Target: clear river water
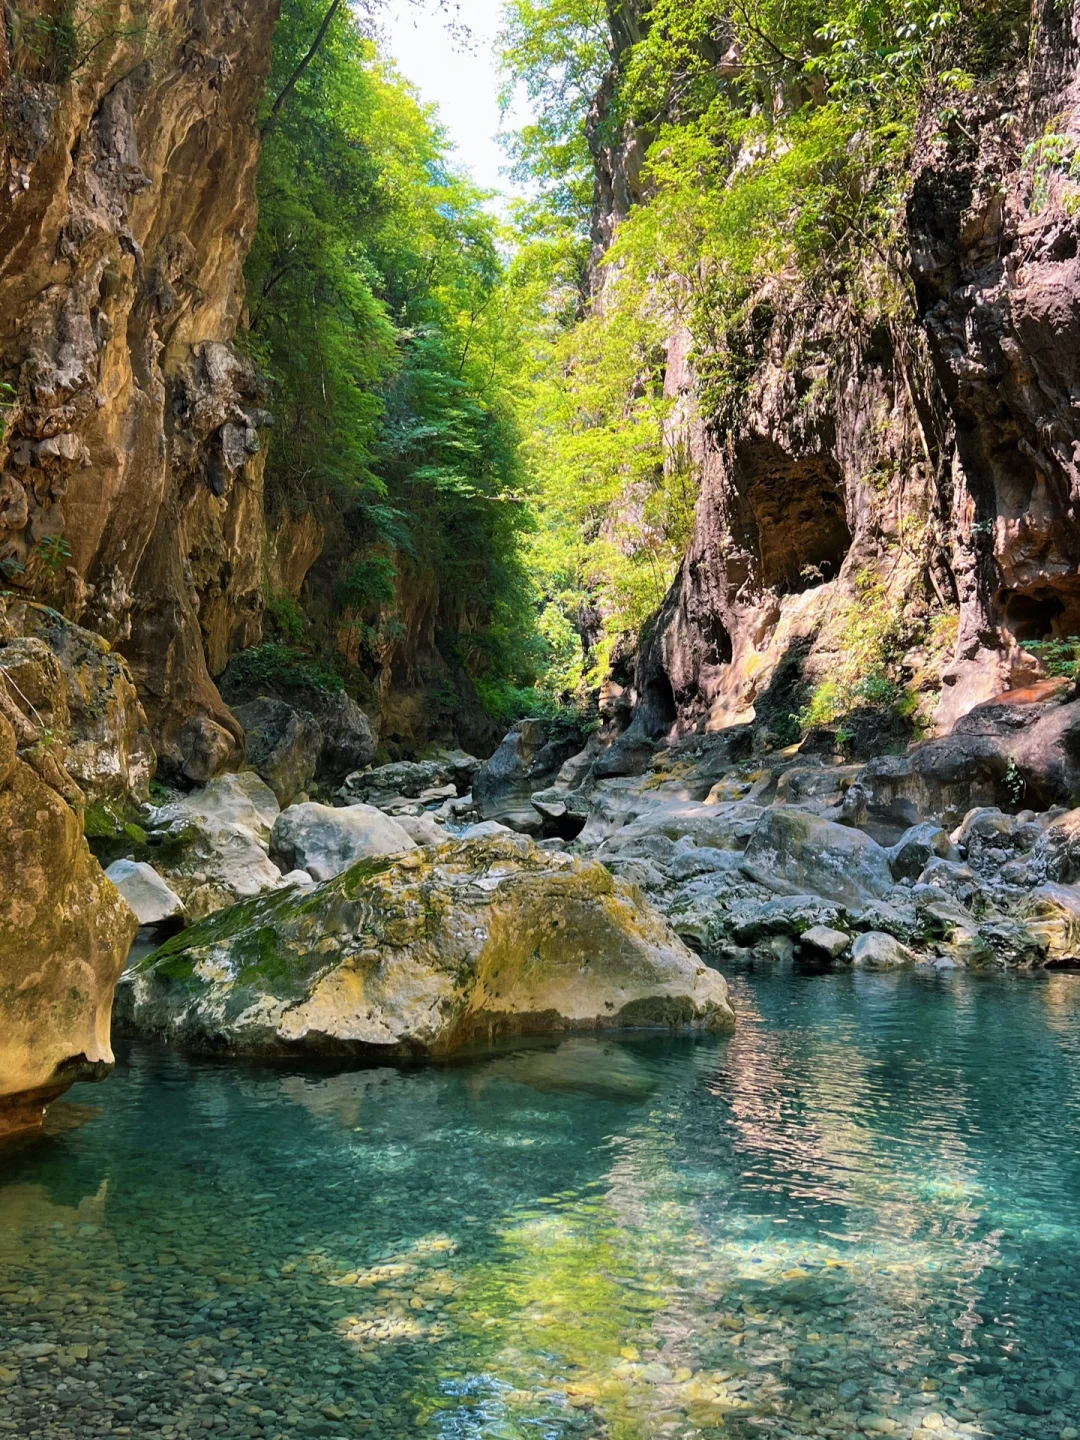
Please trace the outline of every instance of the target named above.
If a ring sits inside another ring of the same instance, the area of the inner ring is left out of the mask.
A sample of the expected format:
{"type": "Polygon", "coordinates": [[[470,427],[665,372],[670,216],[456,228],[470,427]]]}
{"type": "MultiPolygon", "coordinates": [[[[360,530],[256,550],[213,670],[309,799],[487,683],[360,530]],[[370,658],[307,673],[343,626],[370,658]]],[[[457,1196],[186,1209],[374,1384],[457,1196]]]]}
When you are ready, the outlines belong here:
{"type": "Polygon", "coordinates": [[[493,1058],[438,1067],[328,1072],[206,1063],[143,1048],[125,1051],[104,1087],[79,1087],[55,1109],[48,1138],[0,1153],[0,1435],[85,1440],[96,1435],[486,1440],[915,1436],[1077,1437],[1080,1430],[1080,975],[1000,978],[775,973],[733,977],[740,1027],[732,1039],[583,1038],[510,1048],[493,1058]]]}

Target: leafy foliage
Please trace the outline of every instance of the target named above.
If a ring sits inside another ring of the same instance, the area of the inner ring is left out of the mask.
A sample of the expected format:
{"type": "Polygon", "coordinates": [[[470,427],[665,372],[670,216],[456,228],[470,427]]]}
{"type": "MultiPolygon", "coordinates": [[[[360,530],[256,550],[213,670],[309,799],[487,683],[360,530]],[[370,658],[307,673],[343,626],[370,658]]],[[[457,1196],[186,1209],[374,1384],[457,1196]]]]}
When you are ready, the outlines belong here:
{"type": "Polygon", "coordinates": [[[324,654],[337,636],[350,655],[376,663],[387,642],[405,632],[396,611],[419,576],[434,577],[443,631],[472,664],[515,666],[532,632],[531,593],[518,554],[528,518],[516,460],[517,435],[507,383],[513,340],[497,301],[503,270],[500,230],[480,191],[451,167],[445,138],[432,115],[363,34],[354,12],[343,6],[331,16],[324,38],[281,105],[273,110],[327,16],[324,0],[286,0],[276,33],[259,188],[260,224],[247,269],[250,350],[272,382],[276,430],[265,477],[270,514],[315,512],[328,536],[318,603],[298,631],[280,626],[288,641],[324,654]]]}
{"type": "Polygon", "coordinates": [[[243,651],[233,657],[228,667],[227,676],[234,689],[254,693],[264,690],[271,692],[308,689],[338,691],[344,689],[344,681],[337,671],[315,661],[306,653],[298,648],[277,642],[269,642],[243,651]]]}
{"type": "MultiPolygon", "coordinates": [[[[541,521],[531,555],[547,609],[556,606],[569,626],[585,610],[600,614],[603,633],[575,678],[563,660],[553,684],[596,683],[621,635],[632,634],[658,605],[683,554],[696,499],[685,447],[691,392],[707,422],[719,433],[738,427],[747,391],[773,324],[777,291],[799,287],[808,306],[823,302],[887,320],[913,303],[898,244],[919,107],[933,96],[943,130],[955,125],[960,97],[974,82],[1024,53],[1026,16],[1015,0],[986,0],[962,8],[948,0],[658,0],[636,7],[612,7],[609,36],[592,0],[510,0],[503,52],[507,97],[518,87],[541,102],[542,121],[517,133],[514,156],[536,187],[511,279],[526,275],[533,305],[523,414],[541,521]],[[622,165],[633,203],[575,310],[568,305],[568,249],[589,247],[588,217],[579,183],[590,147],[607,167],[622,165]],[[673,335],[686,354],[687,393],[664,391],[666,344],[673,335]],[[573,106],[586,79],[600,100],[591,109],[573,106]],[[546,294],[539,274],[548,265],[546,294]]],[[[1071,164],[1071,155],[1048,151],[1032,158],[1031,167],[1071,164]]]]}
{"type": "Polygon", "coordinates": [[[1040,641],[1027,641],[1021,642],[1023,648],[1037,658],[1042,664],[1048,676],[1055,677],[1076,678],[1080,673],[1080,637],[1070,636],[1066,638],[1056,638],[1040,641]]]}

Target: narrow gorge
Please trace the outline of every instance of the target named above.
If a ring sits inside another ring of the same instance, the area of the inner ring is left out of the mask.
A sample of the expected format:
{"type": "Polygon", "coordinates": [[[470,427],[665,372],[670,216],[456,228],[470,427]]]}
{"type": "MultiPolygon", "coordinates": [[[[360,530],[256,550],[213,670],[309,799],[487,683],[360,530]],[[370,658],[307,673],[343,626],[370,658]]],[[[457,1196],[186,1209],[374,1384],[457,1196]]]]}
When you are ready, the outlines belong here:
{"type": "Polygon", "coordinates": [[[23,0],[0,22],[0,1433],[41,1440],[93,1437],[555,1440],[1080,1438],[1080,1330],[1075,1313],[1080,1066],[1080,5],[983,0],[974,5],[694,0],[371,0],[23,0]],[[420,59],[500,87],[501,193],[477,184],[453,126],[406,76],[420,59]]]}

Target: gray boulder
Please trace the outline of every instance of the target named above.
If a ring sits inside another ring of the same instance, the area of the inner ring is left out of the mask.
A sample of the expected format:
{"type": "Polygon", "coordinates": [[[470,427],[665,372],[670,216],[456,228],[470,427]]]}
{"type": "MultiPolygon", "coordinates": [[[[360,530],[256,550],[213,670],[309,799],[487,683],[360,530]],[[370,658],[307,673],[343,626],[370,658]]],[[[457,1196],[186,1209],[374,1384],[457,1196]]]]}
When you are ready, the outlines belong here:
{"type": "Polygon", "coordinates": [[[437,760],[400,761],[349,774],[339,792],[346,803],[366,803],[380,806],[387,801],[398,797],[416,799],[422,792],[446,783],[450,777],[447,764],[437,760]]]}
{"type": "Polygon", "coordinates": [[[121,858],[112,863],[105,873],[137,916],[140,926],[154,927],[183,917],[184,907],[181,899],[149,864],[121,858]]]}
{"type": "Polygon", "coordinates": [[[370,764],[375,756],[378,742],[377,733],[369,718],[356,701],[341,691],[304,692],[304,704],[318,723],[323,739],[318,765],[318,777],[333,782],[340,782],[345,776],[370,764]]]}
{"type": "Polygon", "coordinates": [[[784,935],[799,939],[807,931],[822,927],[834,928],[844,912],[842,906],[826,902],[815,895],[797,894],[776,896],[763,902],[749,900],[737,902],[732,908],[729,923],[732,937],[739,945],[751,945],[769,936],[784,935]]]}
{"type": "Polygon", "coordinates": [[[273,791],[253,770],[238,774],[224,774],[213,779],[204,787],[153,811],[150,822],[151,828],[176,833],[192,826],[205,830],[228,826],[242,826],[264,841],[268,840],[271,829],[280,811],[279,803],[273,791]]]}
{"type": "Polygon", "coordinates": [[[579,748],[579,737],[569,737],[563,740],[549,742],[546,727],[539,720],[520,720],[507,734],[493,756],[478,769],[472,781],[472,794],[484,820],[496,820],[521,833],[538,834],[545,828],[544,820],[531,803],[534,794],[551,786],[563,764],[579,748]]]}
{"type": "Polygon", "coordinates": [[[801,947],[831,960],[838,959],[850,949],[852,944],[851,937],[844,932],[824,925],[814,925],[803,932],[799,938],[801,947]]]}
{"type": "Polygon", "coordinates": [[[904,945],[889,933],[872,931],[857,937],[852,948],[852,963],[858,967],[870,969],[891,969],[913,963],[917,957],[904,945]]]}
{"type": "Polygon", "coordinates": [[[895,879],[917,879],[931,860],[937,858],[953,862],[960,861],[960,853],[943,829],[931,822],[922,822],[909,828],[900,839],[888,851],[889,864],[895,879]]]}
{"type": "Polygon", "coordinates": [[[794,808],[774,807],[764,811],[753,832],[744,856],[744,870],[753,878],[780,891],[804,893],[808,891],[834,901],[856,907],[873,898],[885,898],[894,887],[888,852],[864,833],[794,808]]]}
{"type": "Polygon", "coordinates": [[[360,805],[336,808],[309,802],[293,806],[281,813],[274,825],[270,841],[272,855],[286,871],[303,868],[318,882],[329,880],[359,861],[393,855],[415,848],[414,842],[399,823],[372,806],[360,805]]]}
{"type": "Polygon", "coordinates": [[[245,731],[246,739],[246,756],[248,764],[273,790],[280,806],[284,807],[309,788],[316,775],[323,746],[322,729],[310,712],[298,709],[275,697],[261,697],[233,709],[245,731]]]}

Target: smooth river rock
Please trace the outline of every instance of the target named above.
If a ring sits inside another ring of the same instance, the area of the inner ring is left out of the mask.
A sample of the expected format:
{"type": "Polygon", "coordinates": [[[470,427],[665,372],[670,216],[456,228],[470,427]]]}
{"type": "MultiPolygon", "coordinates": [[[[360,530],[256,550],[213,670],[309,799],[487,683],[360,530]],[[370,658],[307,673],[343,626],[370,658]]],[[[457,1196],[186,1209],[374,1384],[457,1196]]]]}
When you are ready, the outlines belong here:
{"type": "Polygon", "coordinates": [[[184,915],[184,907],[181,899],[149,864],[121,858],[109,866],[105,873],[137,916],[140,926],[155,926],[184,915]]]}
{"type": "Polygon", "coordinates": [[[126,975],[117,1009],[128,1029],[193,1049],[268,1055],[307,1052],[367,1060],[443,1054],[503,1035],[630,1027],[724,1030],[734,1023],[723,978],[700,962],[635,888],[618,881],[600,864],[540,849],[519,837],[497,837],[359,863],[306,895],[279,891],[211,917],[160,948],[126,975]]]}
{"type": "Polygon", "coordinates": [[[271,838],[271,854],[287,870],[298,868],[305,870],[319,883],[331,879],[359,861],[397,854],[414,848],[415,842],[397,821],[371,806],[360,804],[339,808],[308,802],[288,807],[275,822],[271,838]]]}

